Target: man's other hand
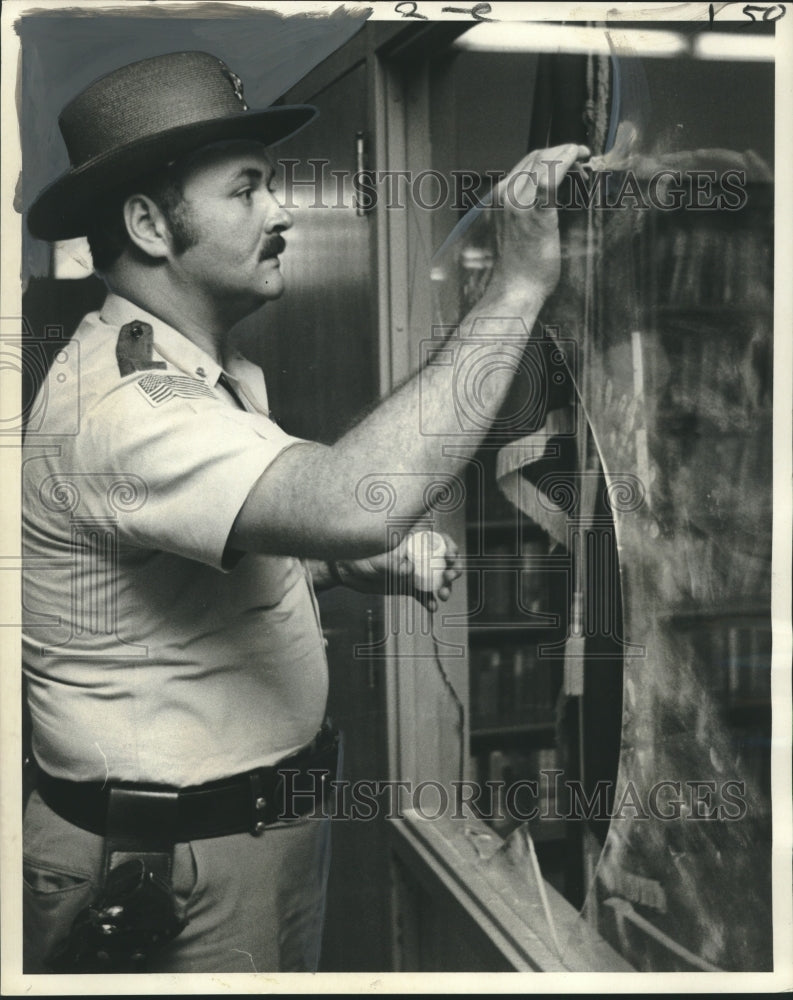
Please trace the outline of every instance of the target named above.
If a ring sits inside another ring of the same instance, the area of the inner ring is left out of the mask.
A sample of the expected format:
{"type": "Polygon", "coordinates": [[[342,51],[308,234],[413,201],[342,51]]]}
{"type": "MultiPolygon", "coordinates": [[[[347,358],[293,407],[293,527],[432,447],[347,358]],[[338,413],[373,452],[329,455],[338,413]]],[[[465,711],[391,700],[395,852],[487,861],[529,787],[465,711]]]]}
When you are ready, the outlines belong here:
{"type": "Polygon", "coordinates": [[[445,601],[449,598],[454,581],[461,575],[457,545],[451,537],[444,533],[423,529],[406,535],[395,549],[372,557],[356,560],[335,562],[335,575],[345,586],[363,593],[400,594],[412,596],[431,611],[436,611],[438,600],[445,601]]]}

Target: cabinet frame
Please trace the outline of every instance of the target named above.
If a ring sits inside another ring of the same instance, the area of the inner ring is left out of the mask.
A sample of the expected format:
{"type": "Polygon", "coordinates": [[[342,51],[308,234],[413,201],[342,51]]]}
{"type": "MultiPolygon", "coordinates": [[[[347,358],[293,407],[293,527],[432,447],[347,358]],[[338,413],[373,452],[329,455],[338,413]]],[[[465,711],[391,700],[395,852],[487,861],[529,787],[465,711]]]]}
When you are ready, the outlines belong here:
{"type": "MultiPolygon", "coordinates": [[[[412,972],[426,963],[414,932],[422,919],[421,904],[405,883],[406,872],[431,894],[433,906],[466,924],[468,939],[505,969],[544,971],[632,971],[630,967],[549,883],[543,884],[561,941],[576,940],[561,959],[551,940],[538,886],[529,879],[519,895],[514,888],[515,870],[501,851],[482,864],[457,820],[429,820],[409,807],[388,821],[391,857],[384,859],[384,889],[390,896],[393,968],[412,972]]],[[[430,96],[428,76],[420,58],[429,48],[443,47],[468,26],[464,23],[415,27],[383,22],[370,24],[282,97],[288,103],[310,103],[313,96],[365,59],[370,100],[368,112],[368,169],[407,170],[419,156],[429,163],[430,146],[427,126],[430,96]],[[408,60],[413,72],[403,72],[408,60]]],[[[438,670],[427,668],[428,661],[443,666],[443,681],[465,713],[458,743],[465,756],[462,771],[469,776],[468,644],[462,628],[444,628],[442,614],[429,631],[410,600],[394,598],[386,600],[386,619],[399,625],[389,629],[382,649],[386,689],[386,733],[390,779],[417,782],[429,776],[440,781],[456,777],[456,762],[450,764],[443,740],[427,739],[428,721],[420,712],[438,690],[438,670]],[[460,649],[460,655],[437,657],[436,638],[460,649]]],[[[420,342],[431,333],[429,288],[411,289],[410,274],[422,262],[415,257],[417,245],[430,246],[428,219],[387,209],[380,198],[370,219],[376,228],[372,260],[368,262],[377,300],[380,395],[385,395],[419,368],[420,342]]],[[[459,509],[436,518],[434,525],[464,540],[465,512],[459,509]]],[[[444,611],[459,614],[468,606],[463,576],[444,611]]],[[[482,820],[468,814],[465,827],[484,837],[495,837],[482,820]]]]}

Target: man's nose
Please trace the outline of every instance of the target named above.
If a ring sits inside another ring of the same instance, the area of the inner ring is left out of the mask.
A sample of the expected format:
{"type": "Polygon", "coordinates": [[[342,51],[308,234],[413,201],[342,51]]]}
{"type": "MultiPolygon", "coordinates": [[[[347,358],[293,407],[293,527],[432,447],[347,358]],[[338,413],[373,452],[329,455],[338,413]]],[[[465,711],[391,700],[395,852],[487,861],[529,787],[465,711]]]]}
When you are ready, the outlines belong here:
{"type": "Polygon", "coordinates": [[[279,233],[290,228],[293,224],[293,219],[291,214],[279,203],[275,197],[271,196],[271,205],[269,206],[267,223],[266,228],[269,233],[279,233]]]}

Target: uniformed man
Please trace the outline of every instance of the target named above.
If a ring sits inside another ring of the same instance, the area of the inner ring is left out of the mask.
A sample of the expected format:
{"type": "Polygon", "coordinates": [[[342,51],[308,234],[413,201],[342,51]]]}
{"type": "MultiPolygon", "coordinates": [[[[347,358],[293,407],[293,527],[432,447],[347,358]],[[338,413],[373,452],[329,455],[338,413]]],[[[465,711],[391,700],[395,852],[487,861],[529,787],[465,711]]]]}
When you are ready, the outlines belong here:
{"type": "MultiPolygon", "coordinates": [[[[453,364],[427,369],[421,387],[421,409],[437,435],[419,434],[419,381],[405,384],[330,448],[291,437],[270,420],[262,372],[229,347],[228,334],[235,323],[284,291],[279,261],[291,219],[272,192],[273,166],[265,148],[306,124],[315,112],[307,106],[249,110],[238,77],[210,54],[186,51],[137,62],[97,80],[65,107],[60,120],[72,167],[41,194],[28,214],[31,233],[49,241],[86,235],[109,294],[101,311],[86,316],[40,392],[43,418],[27,439],[24,470],[24,660],[38,777],[24,817],[26,971],[117,969],[184,972],[295,971],[316,969],[327,871],[327,822],[316,818],[324,788],[308,772],[335,773],[337,741],[323,729],[328,675],[313,590],[336,583],[382,591],[390,577],[402,591],[418,593],[409,535],[387,554],[384,515],[361,507],[355,488],[371,471],[372,455],[394,478],[399,515],[412,524],[426,514],[425,478],[404,473],[432,471],[437,479],[457,473],[486,430],[457,435],[454,374],[477,344],[465,344],[465,334],[479,317],[500,359],[481,389],[480,411],[495,415],[511,380],[503,358],[519,359],[514,337],[528,330],[559,273],[558,234],[554,209],[504,207],[504,250],[487,291],[455,342],[453,364]],[[311,791],[284,805],[285,774],[294,788],[311,791]],[[444,434],[455,443],[454,458],[443,452],[444,434]]],[[[568,146],[528,157],[510,177],[516,205],[527,205],[533,188],[547,186],[551,160],[557,182],[584,149],[568,146]]],[[[445,538],[446,555],[432,601],[446,598],[458,572],[452,540],[445,538]]]]}

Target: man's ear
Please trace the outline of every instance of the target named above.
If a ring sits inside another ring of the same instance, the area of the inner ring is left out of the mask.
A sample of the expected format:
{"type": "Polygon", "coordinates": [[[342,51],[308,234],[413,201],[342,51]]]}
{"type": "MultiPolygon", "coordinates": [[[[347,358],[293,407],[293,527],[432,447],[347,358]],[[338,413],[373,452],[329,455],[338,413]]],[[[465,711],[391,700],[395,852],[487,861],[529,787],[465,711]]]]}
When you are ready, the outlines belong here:
{"type": "Polygon", "coordinates": [[[171,243],[170,232],[165,217],[155,202],[145,194],[134,194],[126,199],[123,209],[125,223],[130,240],[141,250],[150,257],[161,259],[167,257],[171,251],[171,243]]]}

